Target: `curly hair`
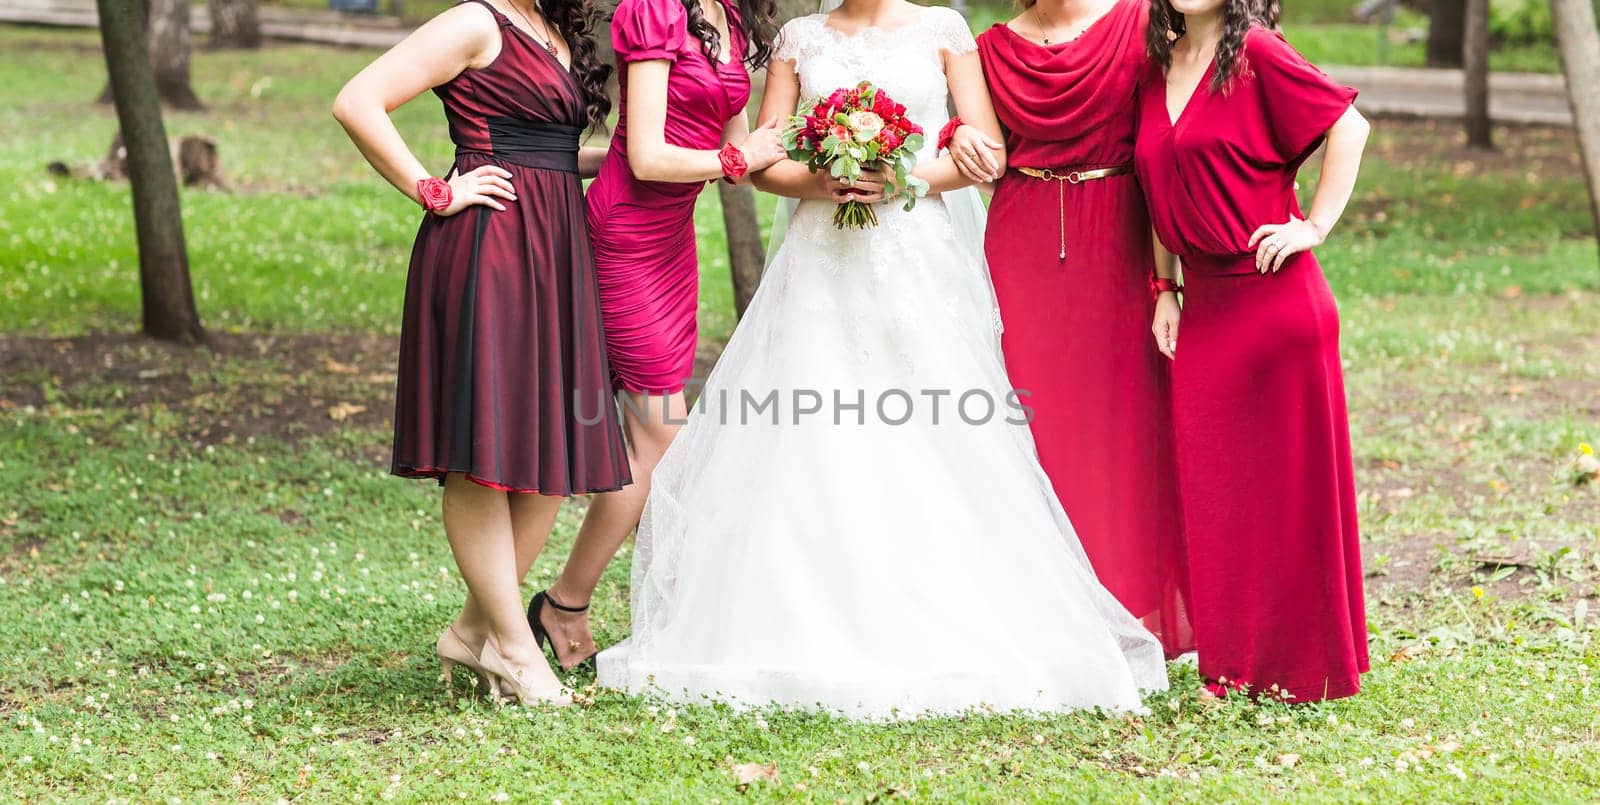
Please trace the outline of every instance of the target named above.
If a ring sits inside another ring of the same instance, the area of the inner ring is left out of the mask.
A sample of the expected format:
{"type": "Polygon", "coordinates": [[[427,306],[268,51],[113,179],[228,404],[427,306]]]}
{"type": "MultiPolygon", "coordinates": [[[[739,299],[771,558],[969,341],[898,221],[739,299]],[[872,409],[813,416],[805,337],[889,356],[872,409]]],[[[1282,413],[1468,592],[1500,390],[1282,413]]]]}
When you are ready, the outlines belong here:
{"type": "MultiPolygon", "coordinates": [[[[1223,0],[1223,31],[1215,53],[1216,67],[1209,86],[1211,92],[1225,91],[1230,81],[1247,67],[1241,57],[1245,36],[1254,25],[1275,29],[1279,16],[1279,3],[1275,0],[1223,0]]],[[[1146,39],[1147,55],[1165,71],[1171,68],[1172,44],[1186,33],[1183,16],[1174,9],[1170,0],[1150,0],[1146,39]]]]}
{"type": "MultiPolygon", "coordinates": [[[[775,20],[776,0],[739,0],[739,14],[744,35],[748,44],[745,63],[749,69],[756,70],[765,67],[770,58],[777,29],[775,20]]],[[[702,43],[703,52],[713,61],[721,60],[720,34],[705,16],[700,0],[681,0],[686,11],[688,32],[702,43]]]]}
{"type": "Polygon", "coordinates": [[[604,130],[612,105],[606,86],[614,67],[600,59],[594,39],[594,27],[596,12],[592,0],[537,0],[540,13],[556,27],[566,39],[571,51],[572,72],[577,79],[585,101],[590,129],[596,131],[604,130]]]}

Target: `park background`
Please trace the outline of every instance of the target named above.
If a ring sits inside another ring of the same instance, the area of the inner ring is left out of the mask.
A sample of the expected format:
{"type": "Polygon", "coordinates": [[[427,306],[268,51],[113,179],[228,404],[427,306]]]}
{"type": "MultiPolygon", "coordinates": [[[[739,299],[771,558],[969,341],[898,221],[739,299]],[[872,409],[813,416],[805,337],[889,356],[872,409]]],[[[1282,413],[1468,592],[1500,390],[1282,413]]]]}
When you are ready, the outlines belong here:
{"type": "MultiPolygon", "coordinates": [[[[890,799],[1589,801],[1600,795],[1594,599],[1600,592],[1600,490],[1590,444],[1600,441],[1600,275],[1591,207],[1571,118],[1560,115],[1560,63],[1543,3],[1492,0],[1489,63],[1495,70],[1493,149],[1469,147],[1459,115],[1460,73],[1412,70],[1428,63],[1426,3],[1355,21],[1353,2],[1287,0],[1284,30],[1313,60],[1361,80],[1363,106],[1382,106],[1353,205],[1319,254],[1341,303],[1375,667],[1357,699],[1302,707],[1202,699],[1193,670],[1180,665],[1147,716],[977,717],[867,726],[814,715],[668,707],[597,690],[579,675],[580,706],[556,712],[446,699],[431,642],[463,595],[441,533],[436,489],[386,476],[396,337],[408,250],[421,214],[364,164],[328,112],[335,91],[377,51],[273,38],[257,49],[215,49],[195,35],[191,85],[203,110],[166,110],[167,133],[212,138],[227,187],[183,191],[183,220],[203,345],[168,345],[140,335],[139,261],[127,182],[95,178],[116,127],[98,34],[71,22],[72,0],[4,0],[0,18],[57,25],[0,25],[0,620],[0,788],[21,800],[288,799],[560,800],[794,798],[854,801],[890,799]]],[[[702,369],[735,326],[734,294],[718,192],[700,203],[702,369]]],[[[444,4],[407,0],[402,18],[337,15],[299,0],[261,8],[264,22],[352,39],[413,24],[444,4]]],[[[423,163],[444,170],[451,152],[437,101],[425,95],[395,116],[423,163]]],[[[596,633],[604,645],[626,635],[629,550],[623,549],[595,600],[596,633]]],[[[584,509],[574,500],[530,583],[552,579],[584,509]]],[[[975,31],[1012,14],[1008,6],[968,4],[975,31]]],[[[763,226],[773,201],[756,197],[763,226]]]]}

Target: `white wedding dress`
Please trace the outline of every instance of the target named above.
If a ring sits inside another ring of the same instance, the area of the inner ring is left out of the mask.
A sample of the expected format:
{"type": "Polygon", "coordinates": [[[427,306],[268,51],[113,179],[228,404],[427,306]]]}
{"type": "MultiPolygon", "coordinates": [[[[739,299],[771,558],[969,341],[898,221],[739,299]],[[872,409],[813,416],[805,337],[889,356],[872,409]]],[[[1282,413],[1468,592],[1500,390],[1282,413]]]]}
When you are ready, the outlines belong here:
{"type": "MultiPolygon", "coordinates": [[[[906,213],[897,204],[879,206],[880,226],[853,232],[834,228],[831,202],[802,201],[749,309],[710,376],[694,412],[657,469],[638,536],[632,575],[633,636],[598,657],[600,684],[686,703],[722,701],[739,706],[781,705],[873,719],[983,711],[1139,710],[1142,693],[1167,687],[1160,644],[1099,584],[1036,458],[1028,429],[1014,406],[998,347],[999,323],[978,240],[958,237],[945,201],[931,196],[906,213]]],[[[819,15],[793,20],[781,32],[775,58],[795,61],[805,98],[869,79],[901,102],[931,135],[921,158],[933,159],[932,136],[948,119],[941,51],[965,53],[976,47],[964,20],[950,8],[928,7],[907,27],[842,36],[819,15]]]]}

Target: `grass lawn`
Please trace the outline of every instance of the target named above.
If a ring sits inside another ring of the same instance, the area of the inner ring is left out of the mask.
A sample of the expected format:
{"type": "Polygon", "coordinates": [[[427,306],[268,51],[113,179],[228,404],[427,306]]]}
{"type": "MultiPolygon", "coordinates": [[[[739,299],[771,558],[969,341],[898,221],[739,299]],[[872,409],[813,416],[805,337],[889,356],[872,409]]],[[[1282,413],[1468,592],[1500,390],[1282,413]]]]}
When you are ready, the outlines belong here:
{"type": "MultiPolygon", "coordinates": [[[[588,687],[581,706],[556,712],[448,700],[430,647],[463,596],[440,531],[437,490],[385,476],[394,340],[415,209],[382,187],[327,114],[333,91],[371,54],[285,45],[254,54],[196,53],[197,88],[211,110],[168,117],[169,131],[213,134],[237,192],[188,192],[186,220],[197,293],[215,343],[197,351],[170,350],[138,339],[133,236],[125,186],[47,177],[45,162],[92,165],[111,138],[112,114],[89,103],[105,78],[92,34],[0,27],[0,187],[0,555],[0,787],[22,800],[301,799],[733,800],[739,765],[771,766],[774,778],[742,790],[750,798],[1137,801],[1593,801],[1600,793],[1595,596],[1600,593],[1600,483],[1579,479],[1580,444],[1600,442],[1600,269],[1571,132],[1508,128],[1495,156],[1462,149],[1455,126],[1379,123],[1356,202],[1321,256],[1340,299],[1367,566],[1374,668],[1359,698],[1307,707],[1201,700],[1192,669],[1174,668],[1174,691],[1153,698],[1149,716],[979,717],[863,726],[807,714],[665,707],[588,687]]],[[[702,205],[703,340],[714,347],[733,326],[719,216],[712,193],[702,205]]],[[[427,165],[450,158],[436,103],[425,99],[400,112],[400,125],[427,165]]],[[[627,550],[611,568],[594,606],[602,643],[627,633],[627,550]]],[[[567,507],[533,583],[552,577],[582,515],[580,502],[567,507]]]]}

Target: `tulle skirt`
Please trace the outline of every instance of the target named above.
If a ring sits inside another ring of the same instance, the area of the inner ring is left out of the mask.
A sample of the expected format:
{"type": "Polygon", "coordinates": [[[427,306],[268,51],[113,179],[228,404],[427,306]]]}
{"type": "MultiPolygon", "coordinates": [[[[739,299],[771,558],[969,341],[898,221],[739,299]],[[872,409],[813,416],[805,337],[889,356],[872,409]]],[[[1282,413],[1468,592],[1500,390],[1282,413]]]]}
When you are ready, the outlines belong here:
{"type": "Polygon", "coordinates": [[[978,244],[957,241],[942,201],[929,198],[910,213],[888,209],[878,228],[846,233],[832,227],[830,203],[802,202],[783,245],[678,438],[656,470],[633,561],[633,636],[598,658],[601,684],[681,702],[723,701],[739,706],[779,705],[877,719],[972,711],[1138,710],[1143,692],[1166,687],[1161,645],[1098,583],[1035,455],[1021,402],[1011,397],[998,347],[998,323],[978,244]]]}

